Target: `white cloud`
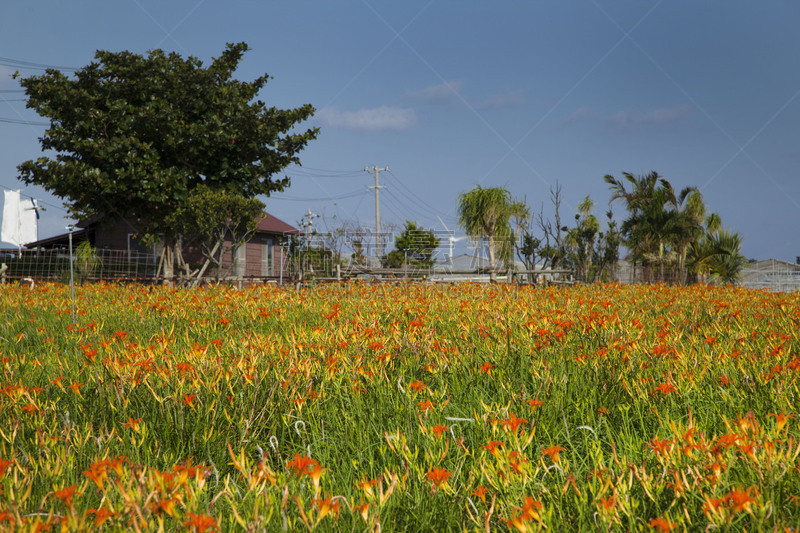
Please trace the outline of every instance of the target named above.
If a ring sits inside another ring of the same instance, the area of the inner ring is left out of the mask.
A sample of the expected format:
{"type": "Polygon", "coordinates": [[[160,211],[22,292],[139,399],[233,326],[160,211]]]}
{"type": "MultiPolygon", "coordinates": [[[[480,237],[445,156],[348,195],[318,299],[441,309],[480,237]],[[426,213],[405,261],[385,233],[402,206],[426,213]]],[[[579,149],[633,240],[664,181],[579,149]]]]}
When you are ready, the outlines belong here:
{"type": "Polygon", "coordinates": [[[358,131],[399,131],[408,129],[414,126],[417,120],[416,115],[413,109],[390,106],[382,106],[371,109],[361,109],[357,111],[345,111],[334,108],[326,108],[316,114],[316,119],[325,126],[342,129],[358,131]]]}
{"type": "Polygon", "coordinates": [[[615,114],[606,119],[610,124],[621,127],[628,128],[635,128],[640,126],[665,124],[680,120],[692,111],[693,106],[687,104],[670,108],[662,108],[640,113],[626,111],[615,114]]]}
{"type": "Polygon", "coordinates": [[[518,106],[524,103],[525,99],[523,92],[520,90],[495,94],[490,96],[482,103],[477,106],[481,109],[493,109],[518,106]]]}
{"type": "Polygon", "coordinates": [[[411,98],[418,99],[434,103],[441,103],[453,100],[457,95],[463,84],[461,81],[449,81],[438,85],[430,86],[420,90],[414,91],[406,91],[404,96],[411,98]]]}

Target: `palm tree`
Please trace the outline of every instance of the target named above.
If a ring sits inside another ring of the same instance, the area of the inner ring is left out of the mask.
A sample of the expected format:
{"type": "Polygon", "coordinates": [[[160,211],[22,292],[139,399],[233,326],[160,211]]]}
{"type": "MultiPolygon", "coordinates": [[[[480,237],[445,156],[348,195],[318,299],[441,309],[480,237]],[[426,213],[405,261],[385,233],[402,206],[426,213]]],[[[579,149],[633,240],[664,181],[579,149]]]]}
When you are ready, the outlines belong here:
{"type": "Polygon", "coordinates": [[[718,215],[712,214],[706,218],[706,234],[697,243],[693,243],[689,248],[687,256],[687,263],[690,272],[702,281],[726,284],[734,283],[739,279],[742,269],[747,262],[746,257],[741,254],[741,238],[738,233],[720,228],[720,220],[718,215]]]}
{"type": "Polygon", "coordinates": [[[732,284],[739,280],[742,268],[747,264],[747,258],[741,254],[741,236],[737,233],[724,229],[715,233],[711,238],[714,246],[726,252],[727,253],[715,255],[711,263],[711,272],[713,281],[717,280],[724,284],[732,284]]]}
{"type": "Polygon", "coordinates": [[[625,201],[629,216],[623,223],[620,229],[626,247],[630,250],[635,265],[638,261],[646,266],[659,265],[660,279],[664,280],[664,267],[667,262],[677,262],[680,270],[682,266],[683,249],[696,233],[695,212],[697,208],[697,198],[693,198],[682,210],[684,203],[695,191],[694,187],[686,187],[677,196],[670,182],[654,172],[638,177],[626,172],[623,176],[630,186],[630,191],[625,182],[610,175],[606,175],[605,180],[610,186],[612,193],[610,203],[620,198],[625,201]]]}
{"type": "Polygon", "coordinates": [[[507,190],[499,187],[487,188],[477,186],[470,191],[459,195],[458,204],[459,224],[472,239],[483,239],[487,242],[489,254],[490,280],[496,283],[496,260],[499,252],[500,257],[506,259],[512,249],[512,241],[514,234],[510,224],[511,217],[516,214],[521,214],[524,206],[521,202],[515,202],[507,190]]]}

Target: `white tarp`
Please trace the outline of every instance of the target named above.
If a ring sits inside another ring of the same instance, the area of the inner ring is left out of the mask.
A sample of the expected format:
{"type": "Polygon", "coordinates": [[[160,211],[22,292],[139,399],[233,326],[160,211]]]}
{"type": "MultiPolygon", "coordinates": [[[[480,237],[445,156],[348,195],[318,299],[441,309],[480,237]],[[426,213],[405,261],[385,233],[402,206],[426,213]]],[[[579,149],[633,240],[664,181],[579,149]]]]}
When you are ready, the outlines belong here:
{"type": "Polygon", "coordinates": [[[2,224],[0,232],[0,240],[17,246],[21,246],[38,240],[37,221],[37,210],[34,200],[21,200],[20,190],[6,190],[4,197],[2,224]]]}

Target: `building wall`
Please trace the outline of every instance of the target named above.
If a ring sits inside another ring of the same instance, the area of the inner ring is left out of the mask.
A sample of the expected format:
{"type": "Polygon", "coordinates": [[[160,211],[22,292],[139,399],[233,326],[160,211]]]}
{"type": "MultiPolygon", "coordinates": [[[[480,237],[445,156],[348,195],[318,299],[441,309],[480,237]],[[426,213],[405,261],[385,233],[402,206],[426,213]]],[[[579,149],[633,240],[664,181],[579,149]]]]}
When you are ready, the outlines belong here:
{"type": "Polygon", "coordinates": [[[122,221],[115,222],[117,223],[106,225],[104,224],[98,225],[94,231],[94,247],[100,250],[129,250],[144,253],[153,253],[152,248],[145,247],[142,243],[138,235],[138,231],[129,224],[122,221]]]}
{"type": "MultiPolygon", "coordinates": [[[[279,243],[284,239],[283,235],[261,232],[255,234],[240,252],[239,256],[244,262],[244,266],[232,269],[231,275],[247,277],[279,277],[281,264],[283,256],[279,243]]],[[[115,250],[126,251],[130,245],[131,251],[160,255],[161,247],[157,246],[155,251],[151,248],[145,248],[130,225],[122,221],[112,225],[99,225],[94,232],[94,246],[99,250],[115,250]]],[[[201,265],[204,261],[202,254],[196,249],[187,246],[182,252],[185,260],[192,265],[201,265]]],[[[228,252],[223,259],[223,264],[226,269],[233,263],[232,253],[228,252]]],[[[205,275],[215,276],[216,272],[212,266],[205,275]]],[[[284,276],[288,270],[288,263],[284,261],[284,276]]],[[[229,248],[232,242],[225,240],[225,246],[229,248]]]]}
{"type": "MultiPolygon", "coordinates": [[[[280,277],[281,262],[283,261],[283,274],[287,277],[288,263],[279,244],[282,239],[281,235],[260,233],[255,236],[239,250],[239,260],[244,260],[244,268],[234,266],[231,270],[231,275],[247,277],[280,277]]],[[[223,266],[228,269],[234,261],[233,252],[229,250],[223,258],[223,266]]],[[[229,247],[231,242],[226,241],[225,245],[229,247]]]]}

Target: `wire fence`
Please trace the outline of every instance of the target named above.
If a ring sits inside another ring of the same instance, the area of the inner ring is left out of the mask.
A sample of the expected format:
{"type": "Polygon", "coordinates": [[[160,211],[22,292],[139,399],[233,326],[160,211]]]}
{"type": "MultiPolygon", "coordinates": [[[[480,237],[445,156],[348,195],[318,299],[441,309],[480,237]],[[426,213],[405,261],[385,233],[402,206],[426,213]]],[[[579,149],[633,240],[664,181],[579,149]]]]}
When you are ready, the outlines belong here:
{"type": "Polygon", "coordinates": [[[36,250],[4,251],[0,252],[2,260],[0,270],[3,281],[20,280],[28,279],[38,281],[55,281],[69,283],[71,274],[77,283],[92,281],[150,282],[155,281],[158,265],[158,256],[135,251],[115,250],[96,250],[88,257],[72,256],[72,275],[70,271],[70,254],[68,250],[54,250],[36,250]]]}
{"type": "MultiPolygon", "coordinates": [[[[299,249],[278,255],[278,263],[268,276],[243,275],[241,270],[226,264],[220,273],[210,268],[201,282],[221,282],[242,284],[341,281],[352,279],[376,281],[415,281],[426,280],[438,282],[489,281],[489,268],[479,261],[463,267],[450,261],[440,261],[424,266],[408,263],[396,268],[383,267],[376,258],[337,260],[330,251],[299,249]]],[[[45,281],[69,283],[72,276],[76,284],[89,282],[152,283],[171,281],[181,285],[194,281],[187,273],[176,270],[172,280],[164,279],[161,267],[162,256],[133,250],[92,250],[91,255],[72,253],[72,269],[70,269],[70,253],[68,249],[23,250],[0,250],[0,278],[2,282],[25,281],[41,282],[45,281]]],[[[571,283],[574,278],[572,270],[498,270],[496,274],[499,282],[518,283],[571,283]]]]}

